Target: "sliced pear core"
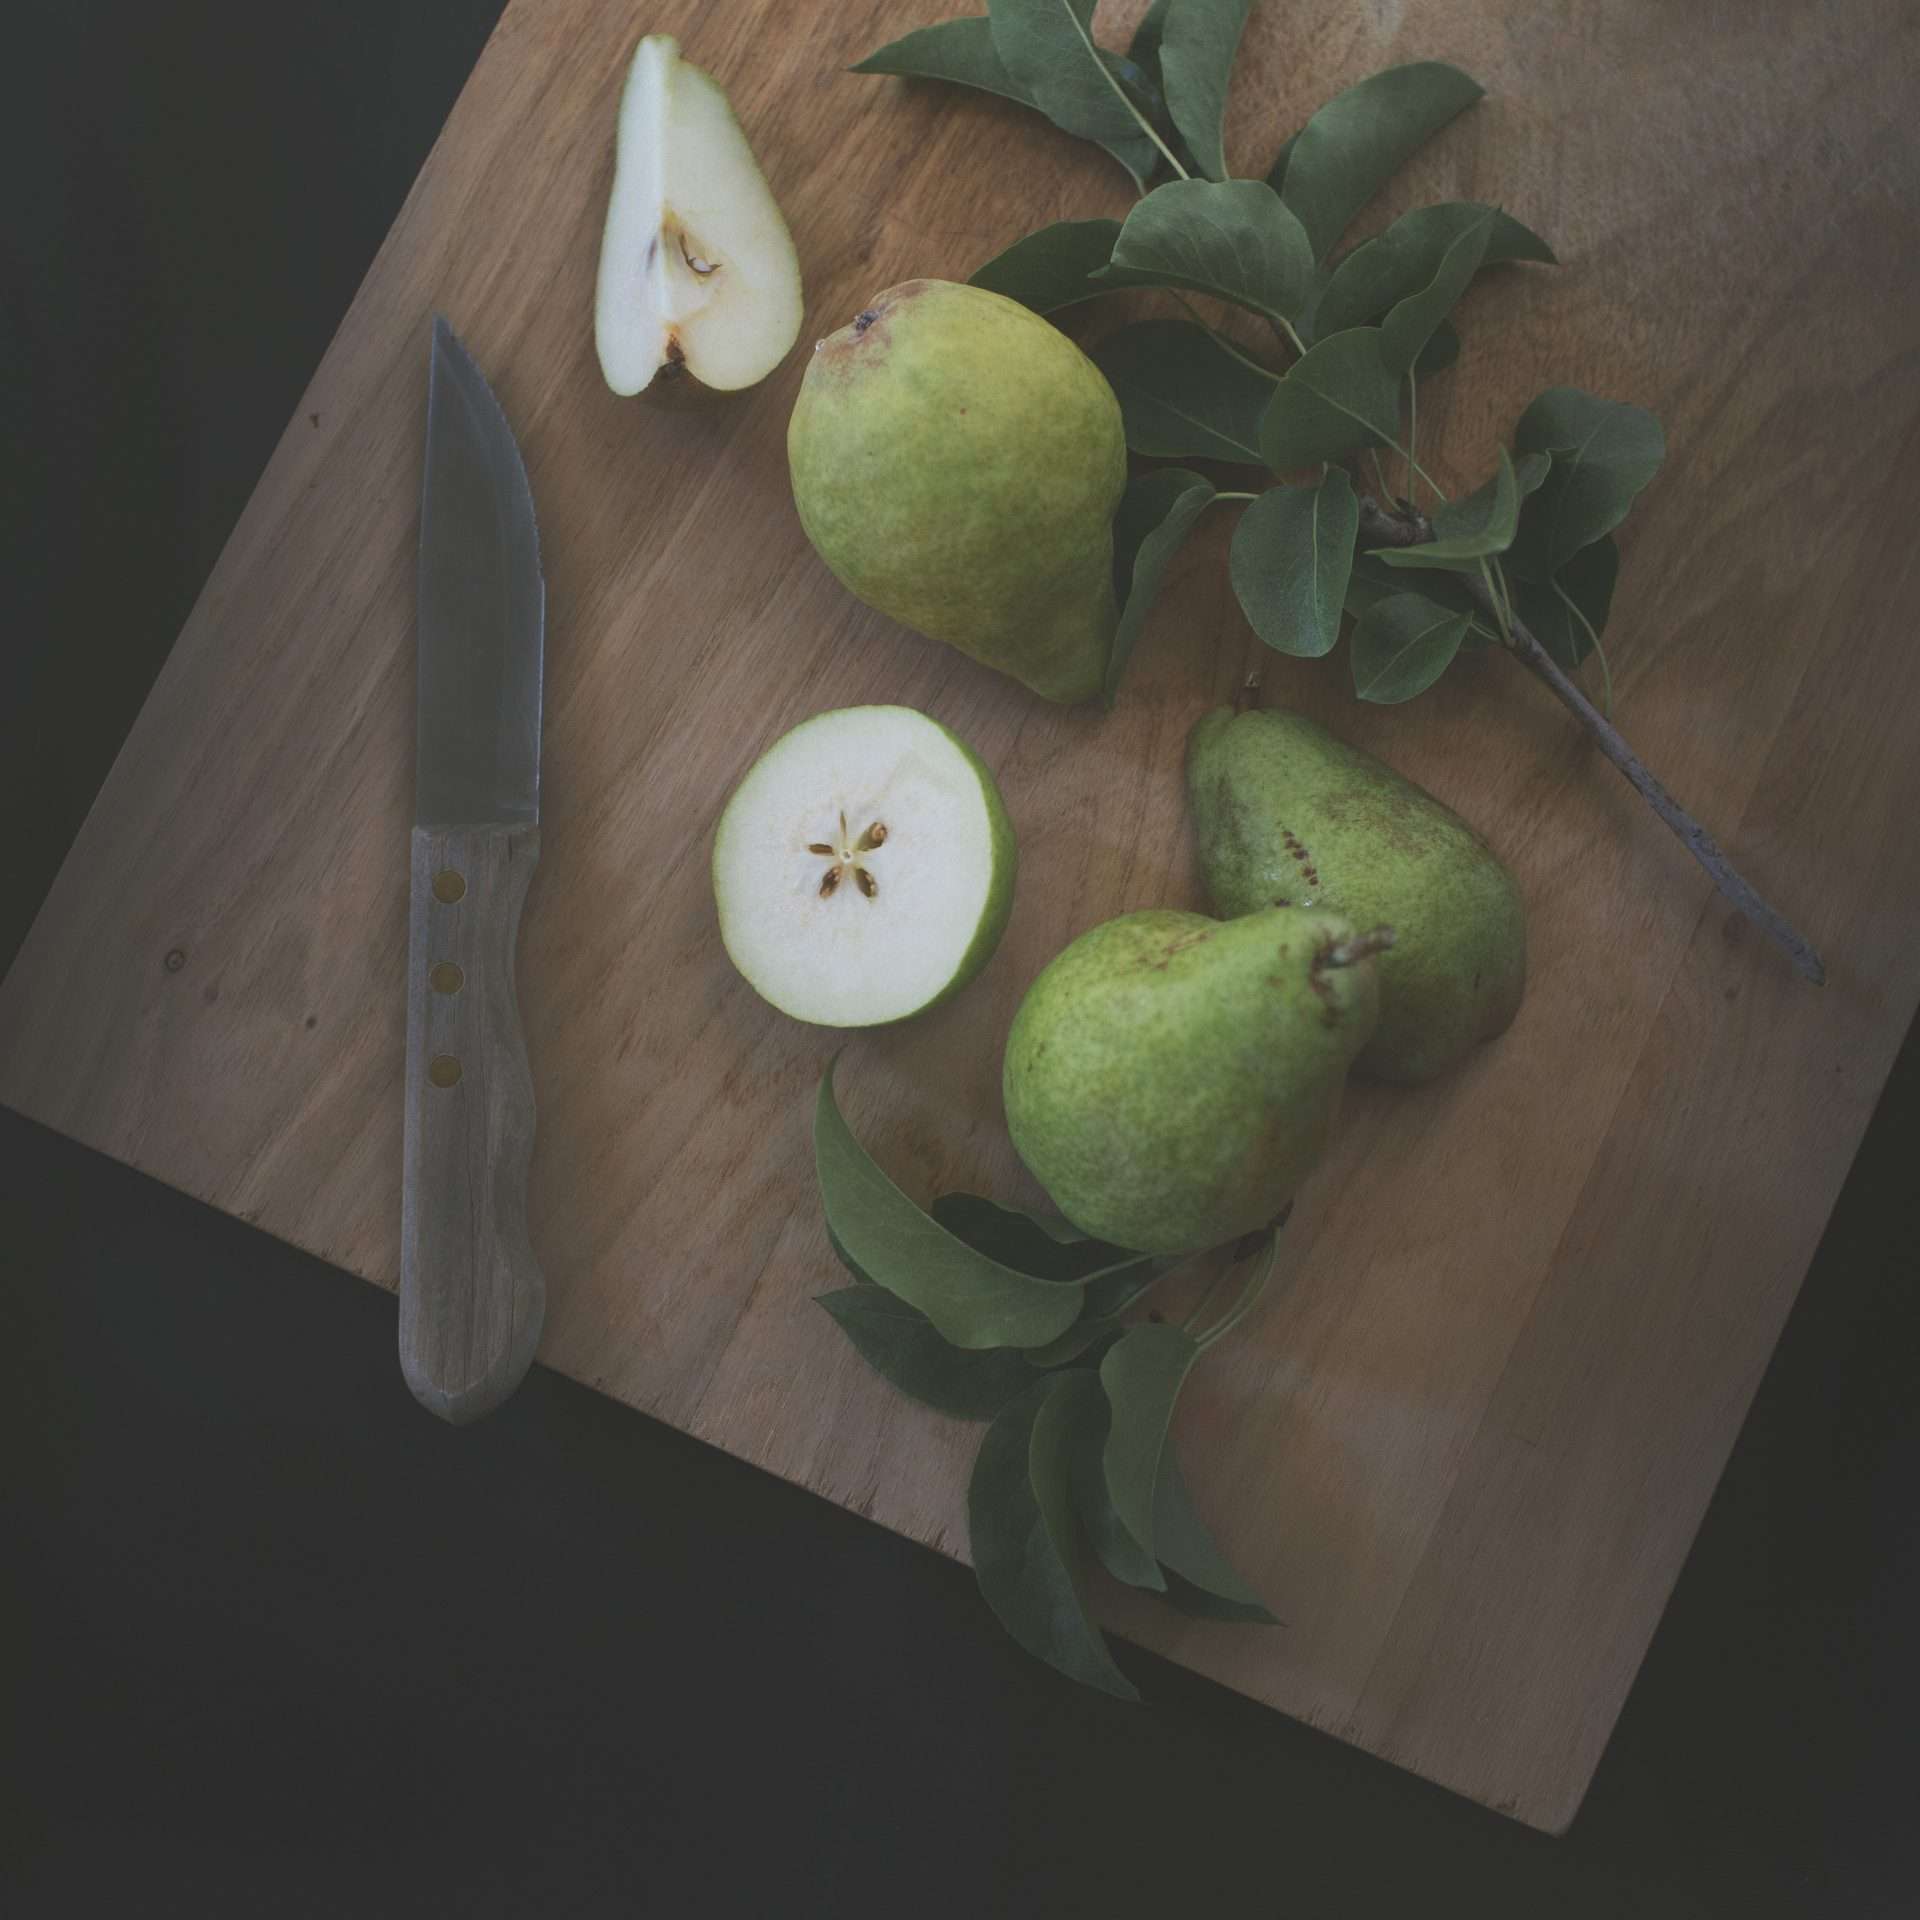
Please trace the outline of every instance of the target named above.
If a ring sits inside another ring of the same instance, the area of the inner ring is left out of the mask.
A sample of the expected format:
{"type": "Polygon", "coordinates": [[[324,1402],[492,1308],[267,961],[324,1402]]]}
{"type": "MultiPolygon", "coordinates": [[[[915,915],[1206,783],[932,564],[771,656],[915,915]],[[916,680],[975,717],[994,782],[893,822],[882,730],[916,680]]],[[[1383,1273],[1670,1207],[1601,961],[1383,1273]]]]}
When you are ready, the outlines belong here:
{"type": "Polygon", "coordinates": [[[799,264],[788,229],[722,90],[708,74],[682,60],[674,39],[656,34],[639,42],[620,106],[614,179],[601,249],[595,316],[596,343],[604,376],[613,392],[624,395],[690,382],[715,391],[736,391],[765,377],[795,344],[803,317],[799,264]]]}
{"type": "Polygon", "coordinates": [[[992,775],[968,747],[939,723],[910,708],[879,706],[829,711],[801,724],[777,741],[746,775],[725,809],[715,837],[713,881],[723,943],[736,968],[765,1000],[796,1019],[844,1029],[883,1024],[923,1011],[957,991],[983,967],[999,942],[1011,908],[1016,858],[1013,832],[992,775]]]}

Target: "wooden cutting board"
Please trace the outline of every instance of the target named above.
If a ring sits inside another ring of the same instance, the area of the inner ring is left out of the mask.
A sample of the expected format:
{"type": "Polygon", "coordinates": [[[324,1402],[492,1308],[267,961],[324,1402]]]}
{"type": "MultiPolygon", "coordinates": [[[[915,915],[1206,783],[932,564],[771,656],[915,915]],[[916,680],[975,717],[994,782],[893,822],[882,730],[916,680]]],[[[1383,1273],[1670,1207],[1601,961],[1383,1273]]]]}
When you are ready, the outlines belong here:
{"type": "Polygon", "coordinates": [[[1045,219],[1123,211],[1127,185],[1108,161],[1003,102],[847,75],[851,59],[943,11],[939,0],[815,9],[665,0],[646,19],[723,78],[790,217],[809,280],[803,348],[755,395],[700,416],[615,401],[598,379],[589,317],[617,91],[640,21],[604,0],[513,0],[198,603],[0,996],[0,1096],[30,1115],[390,1288],[397,1274],[413,685],[412,587],[429,313],[443,308],[490,372],[529,459],[551,588],[543,860],[526,921],[520,983],[541,1110],[532,1231],[549,1279],[548,1364],[947,1552],[964,1552],[962,1484],[978,1431],[914,1409],[866,1371],[810,1296],[838,1284],[811,1187],[809,1103],[834,1037],[775,1016],[734,978],[716,942],[706,852],[723,797],[770,739],[818,708],[887,700],[927,707],[996,767],[1022,838],[1019,904],[1000,955],[955,1005],[851,1044],[840,1075],[851,1119],[908,1188],[1037,1197],[1007,1148],[996,1089],[1001,1038],[1024,986],[1069,936],[1122,909],[1198,903],[1178,775],[1188,725],[1260,664],[1267,691],[1387,756],[1480,822],[1519,871],[1533,912],[1533,989],[1517,1026],[1442,1085],[1411,1093],[1362,1088],[1286,1239],[1292,1287],[1198,1373],[1178,1430],[1203,1509],[1286,1622],[1267,1632],[1194,1624],[1104,1590],[1100,1606],[1122,1631],[1284,1710],[1543,1828],[1566,1825],[1592,1772],[1920,994],[1920,648],[1913,643],[1920,178],[1912,132],[1920,17],[1897,1],[1747,8],[1448,0],[1415,11],[1314,0],[1256,14],[1228,143],[1248,173],[1334,89],[1390,61],[1446,56],[1487,82],[1492,98],[1423,154],[1372,220],[1426,197],[1496,198],[1553,239],[1566,265],[1469,296],[1464,363],[1423,396],[1422,448],[1487,448],[1539,386],[1568,380],[1657,409],[1673,453],[1632,524],[1610,646],[1629,735],[1826,951],[1833,984],[1811,990],[1745,928],[1535,684],[1484,656],[1404,710],[1354,704],[1343,663],[1282,663],[1254,643],[1224,585],[1225,508],[1179,559],[1117,712],[1060,711],[851,603],[805,545],[789,502],[782,436],[808,345],[900,277],[956,277],[1045,219]]]}

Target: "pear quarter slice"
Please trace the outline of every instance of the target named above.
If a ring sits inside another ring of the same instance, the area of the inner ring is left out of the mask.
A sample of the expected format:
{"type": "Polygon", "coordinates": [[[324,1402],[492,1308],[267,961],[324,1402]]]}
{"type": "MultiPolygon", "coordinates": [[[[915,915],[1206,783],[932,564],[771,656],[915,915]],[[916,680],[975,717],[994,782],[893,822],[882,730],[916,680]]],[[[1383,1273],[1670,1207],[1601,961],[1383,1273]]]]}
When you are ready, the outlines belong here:
{"type": "Polygon", "coordinates": [[[706,72],[683,61],[673,38],[658,34],[641,40],[631,65],[619,112],[615,171],[600,256],[595,315],[596,342],[604,377],[614,393],[674,399],[691,390],[732,391],[755,384],[774,368],[796,342],[802,319],[801,274],[789,230],[722,90],[706,72]]]}
{"type": "Polygon", "coordinates": [[[896,705],[825,711],[789,731],[760,758],[730,798],[715,835],[713,881],[723,943],[734,965],[763,998],[797,1020],[844,1029],[883,1024],[924,1011],[956,992],[981,970],[999,942],[1011,908],[1016,866],[1015,836],[993,777],[977,756],[948,729],[915,710],[896,705]]]}

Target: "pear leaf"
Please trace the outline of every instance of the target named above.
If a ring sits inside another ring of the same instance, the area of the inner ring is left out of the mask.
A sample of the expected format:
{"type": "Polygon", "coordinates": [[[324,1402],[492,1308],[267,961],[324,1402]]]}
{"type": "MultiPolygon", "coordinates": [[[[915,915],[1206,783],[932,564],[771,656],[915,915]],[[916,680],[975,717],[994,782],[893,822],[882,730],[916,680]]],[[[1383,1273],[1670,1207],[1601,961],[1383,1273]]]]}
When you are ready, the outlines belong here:
{"type": "MultiPolygon", "coordinates": [[[[1481,526],[1489,517],[1505,483],[1503,470],[1497,469],[1495,475],[1470,494],[1437,507],[1430,517],[1437,537],[1448,538],[1465,534],[1481,526]]],[[[1539,452],[1529,452],[1510,462],[1520,503],[1537,490],[1544,483],[1551,466],[1551,455],[1539,452]]]]}
{"type": "Polygon", "coordinates": [[[1157,152],[1127,98],[1113,61],[1094,41],[1091,22],[1096,0],[990,0],[988,15],[993,45],[1006,71],[1058,128],[1100,144],[1143,184],[1157,163],[1157,152]]]}
{"type": "Polygon", "coordinates": [[[1616,529],[1659,467],[1665,455],[1664,435],[1656,416],[1638,406],[1603,399],[1576,388],[1566,387],[1545,391],[1526,409],[1514,433],[1517,452],[1548,452],[1553,456],[1551,472],[1524,508],[1509,565],[1523,580],[1544,581],[1560,570],[1576,553],[1616,529]]]}
{"type": "Polygon", "coordinates": [[[1087,1609],[1079,1574],[1082,1549],[1071,1486],[1075,1415],[1084,1409],[1084,1390],[1074,1385],[1072,1373],[1045,1376],[993,1418],[976,1456],[968,1491],[969,1544],[978,1586],[1002,1625],[1023,1648],[1070,1678],[1126,1700],[1138,1700],[1137,1690],[1119,1671],[1087,1609]]]}
{"type": "Polygon", "coordinates": [[[1061,1215],[1032,1213],[1005,1207],[985,1197],[963,1192],[952,1192],[936,1197],[930,1209],[933,1219],[948,1231],[997,1263],[1049,1280],[1076,1281],[1118,1265],[1129,1264],[1143,1256],[1084,1235],[1061,1215]]]}
{"type": "Polygon", "coordinates": [[[1091,355],[1119,397],[1128,446],[1136,453],[1163,458],[1208,458],[1259,465],[1261,423],[1276,383],[1229,353],[1202,327],[1186,320],[1161,319],[1141,322],[1116,330],[1091,355]]]}
{"type": "Polygon", "coordinates": [[[1358,504],[1347,471],[1334,465],[1314,486],[1276,487],[1263,493],[1244,509],[1231,544],[1230,571],[1235,592],[1250,624],[1265,643],[1281,652],[1307,658],[1323,656],[1336,644],[1358,529],[1358,504]]]}
{"type": "Polygon", "coordinates": [[[1217,182],[1228,178],[1223,145],[1223,123],[1232,66],[1251,5],[1249,0],[1157,0],[1135,36],[1129,55],[1136,59],[1149,48],[1169,114],[1198,170],[1217,182]]]}
{"type": "Polygon", "coordinates": [[[1040,1279],[989,1260],[945,1229],[902,1192],[861,1147],[838,1110],[833,1087],[834,1066],[830,1062],[819,1087],[814,1126],[816,1172],[830,1233],[857,1269],[925,1314],[943,1338],[964,1349],[1038,1346],[1056,1338],[1079,1316],[1085,1291],[1078,1283],[1040,1279]]]}
{"type": "Polygon", "coordinates": [[[1395,571],[1374,554],[1363,551],[1356,554],[1347,587],[1345,610],[1357,619],[1380,601],[1412,592],[1467,617],[1471,625],[1462,645],[1479,645],[1499,640],[1499,633],[1477,607],[1459,574],[1435,570],[1395,571]]]}
{"type": "Polygon", "coordinates": [[[1165,183],[1139,201],[1123,223],[1106,277],[1128,285],[1150,284],[1179,287],[1219,297],[1275,319],[1289,318],[1304,304],[1314,265],[1300,222],[1263,181],[1190,179],[1165,183]]]}
{"type": "Polygon", "coordinates": [[[1316,260],[1326,257],[1356,214],[1427,139],[1483,95],[1485,89],[1460,70],[1441,62],[1419,62],[1383,70],[1347,89],[1318,110],[1276,161],[1282,195],[1305,225],[1316,260]]]}
{"type": "Polygon", "coordinates": [[[1421,350],[1413,369],[1416,375],[1423,376],[1441,371],[1449,367],[1458,359],[1461,345],[1459,334],[1450,320],[1442,320],[1421,350]]]}
{"type": "Polygon", "coordinates": [[[1135,29],[1127,50],[1127,59],[1139,68],[1152,84],[1164,94],[1164,79],[1161,62],[1161,51],[1173,0],[1153,0],[1135,29]]]}
{"type": "MultiPolygon", "coordinates": [[[[1054,118],[1033,91],[1009,70],[997,49],[990,20],[985,16],[962,16],[916,30],[884,46],[854,65],[851,71],[944,81],[999,95],[1054,118]]],[[[1128,114],[1125,135],[1109,140],[1090,135],[1141,184],[1150,172],[1157,156],[1128,114]]]]}
{"type": "Polygon", "coordinates": [[[850,68],[852,72],[940,80],[989,92],[1038,110],[1033,94],[1010,75],[995,48],[987,17],[959,17],[918,29],[876,50],[850,68]]]}
{"type": "Polygon", "coordinates": [[[1274,390],[1260,425],[1261,458],[1272,470],[1281,471],[1339,459],[1364,447],[1392,440],[1398,430],[1398,380],[1380,358],[1380,330],[1365,326],[1322,338],[1286,372],[1274,390]]]}
{"type": "Polygon", "coordinates": [[[1215,493],[1212,483],[1190,470],[1174,467],[1154,470],[1134,478],[1123,497],[1114,525],[1115,596],[1121,608],[1104,681],[1107,699],[1114,696],[1169,561],[1215,493]]]}
{"type": "Polygon", "coordinates": [[[1446,202],[1415,209],[1400,217],[1380,235],[1353,248],[1337,262],[1313,313],[1316,330],[1328,332],[1379,321],[1395,304],[1432,282],[1448,249],[1472,226],[1491,213],[1492,219],[1481,267],[1512,261],[1554,262],[1553,252],[1538,235],[1502,211],[1475,202],[1446,202]]]}
{"type": "Polygon", "coordinates": [[[968,283],[1013,299],[1039,313],[1048,313],[1082,301],[1120,290],[1114,283],[1095,281],[1089,276],[1108,264],[1121,224],[1112,218],[1057,222],[1029,234],[975,270],[968,283]]]}
{"type": "Polygon", "coordinates": [[[1439,324],[1448,317],[1482,263],[1493,221],[1491,210],[1466,227],[1446,250],[1429,283],[1395,303],[1381,324],[1381,356],[1390,370],[1401,373],[1411,369],[1439,324]]]}
{"type": "Polygon", "coordinates": [[[1114,1510],[1105,1479],[1103,1455],[1110,1428],[1110,1407],[1097,1371],[1080,1367],[1067,1375],[1061,1398],[1071,1426],[1069,1477],[1075,1508],[1095,1555],[1113,1576],[1127,1584],[1158,1592],[1165,1591],[1167,1583],[1159,1562],[1135,1540],[1114,1510]]]}
{"type": "Polygon", "coordinates": [[[1571,601],[1596,635],[1605,631],[1619,567],[1619,548],[1610,534],[1575,553],[1548,583],[1516,579],[1512,582],[1516,613],[1552,657],[1566,670],[1575,670],[1592,650],[1592,641],[1567,601],[1571,601]]]}
{"type": "Polygon", "coordinates": [[[1099,1376],[1112,1413],[1102,1457],[1108,1495],[1121,1524],[1147,1554],[1155,1553],[1155,1492],[1174,1407],[1187,1374],[1202,1349],[1193,1337],[1173,1326],[1148,1323],[1131,1328],[1108,1350],[1101,1363],[1099,1376]]]}
{"type": "MultiPolygon", "coordinates": [[[[1502,553],[1511,545],[1517,527],[1523,488],[1515,466],[1504,448],[1499,448],[1497,475],[1472,495],[1441,510],[1447,517],[1443,526],[1439,513],[1434,516],[1435,540],[1414,545],[1374,549],[1374,557],[1393,569],[1433,568],[1477,574],[1483,559],[1502,553]]],[[[1524,455],[1535,488],[1544,479],[1547,469],[1546,456],[1524,455]]]]}
{"type": "Polygon", "coordinates": [[[1165,1576],[1166,1598],[1182,1611],[1200,1617],[1256,1624],[1278,1624],[1275,1617],[1227,1560],[1196,1511],[1171,1445],[1163,1450],[1154,1503],[1154,1538],[1156,1555],[1165,1576]]]}
{"type": "Polygon", "coordinates": [[[1457,653],[1469,626],[1469,617],[1410,591],[1380,599],[1357,620],[1350,645],[1355,691],[1360,698],[1378,704],[1395,704],[1412,698],[1438,679],[1457,653]]]}
{"type": "Polygon", "coordinates": [[[1091,1277],[1087,1284],[1087,1303],[1080,1318],[1052,1343],[1022,1352],[1029,1365],[1049,1367],[1067,1363],[1123,1330],[1121,1316],[1163,1277],[1184,1263],[1180,1256],[1140,1256],[1128,1264],[1091,1277]]]}
{"type": "Polygon", "coordinates": [[[1011,1348],[968,1352],[949,1343],[923,1313],[883,1287],[861,1284],[815,1297],[836,1321],[865,1361],[893,1385],[916,1400],[946,1414],[968,1420],[988,1420],[1032,1384],[1034,1373],[1025,1353],[1011,1348]]]}

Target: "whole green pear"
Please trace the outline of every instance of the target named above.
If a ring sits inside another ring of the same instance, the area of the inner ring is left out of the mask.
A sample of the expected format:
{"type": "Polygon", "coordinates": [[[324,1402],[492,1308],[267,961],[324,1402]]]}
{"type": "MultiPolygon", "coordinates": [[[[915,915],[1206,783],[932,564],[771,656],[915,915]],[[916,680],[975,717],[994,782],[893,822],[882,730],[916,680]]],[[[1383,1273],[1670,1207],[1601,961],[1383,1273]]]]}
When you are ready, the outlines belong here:
{"type": "Polygon", "coordinates": [[[1358,924],[1390,923],[1397,939],[1380,964],[1380,1020],[1356,1062],[1356,1072],[1404,1084],[1430,1080],[1510,1024],[1522,1000],[1526,971],[1525,911],[1515,880],[1480,836],[1459,815],[1379,760],[1338,740],[1302,716],[1269,709],[1236,714],[1224,707],[1204,716],[1191,731],[1187,761],[1189,793],[1206,883],[1217,909],[1229,917],[1278,906],[1315,907],[1346,915],[1358,924]]]}
{"type": "Polygon", "coordinates": [[[788,429],[793,495],[805,532],[836,577],[866,603],[1059,701],[1077,702],[1100,692],[1117,617],[1112,578],[1112,520],[1128,476],[1121,413],[1110,385],[1074,343],[1025,306],[982,289],[923,278],[881,292],[852,322],[815,346],[788,429]]]}
{"type": "Polygon", "coordinates": [[[1009,1130],[1018,1153],[1061,1212],[1085,1233],[1145,1252],[1172,1253],[1214,1246],[1271,1223],[1325,1150],[1351,1059],[1373,1032],[1379,1009],[1374,953],[1388,936],[1384,929],[1361,937],[1339,916],[1274,910],[1227,922],[1179,911],[1150,909],[1108,921],[1077,938],[1034,980],[1013,1022],[1004,1059],[1003,1088],[1009,1130]]]}

